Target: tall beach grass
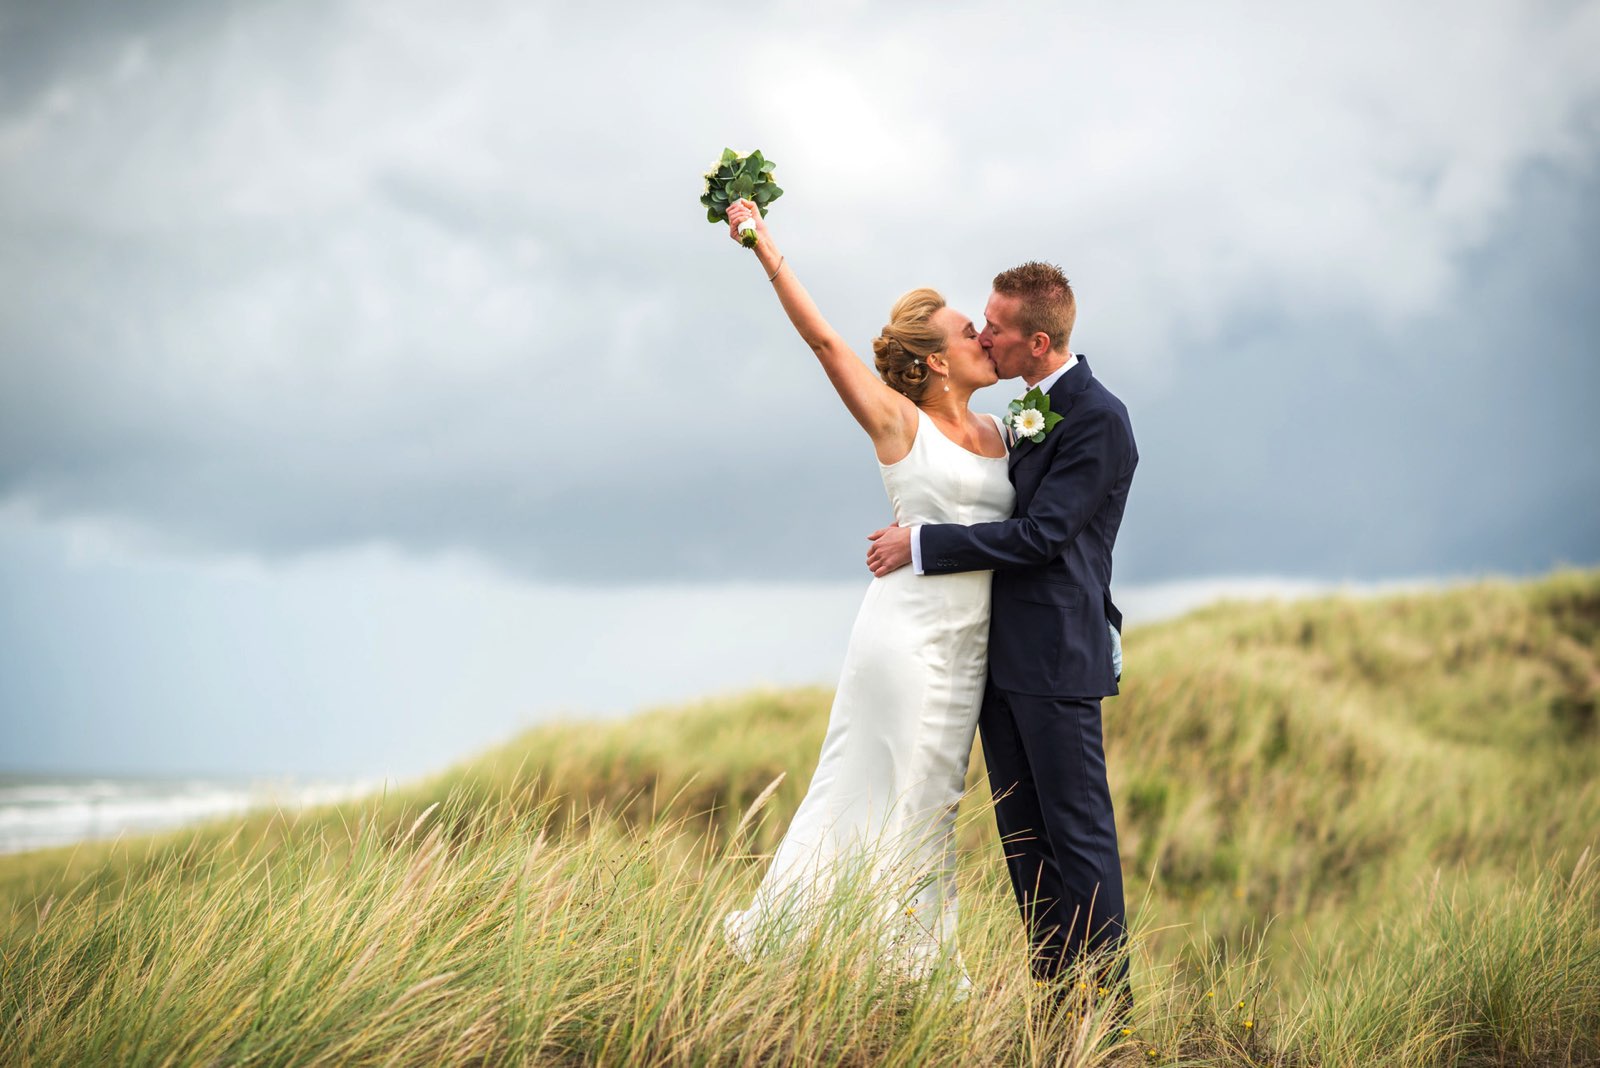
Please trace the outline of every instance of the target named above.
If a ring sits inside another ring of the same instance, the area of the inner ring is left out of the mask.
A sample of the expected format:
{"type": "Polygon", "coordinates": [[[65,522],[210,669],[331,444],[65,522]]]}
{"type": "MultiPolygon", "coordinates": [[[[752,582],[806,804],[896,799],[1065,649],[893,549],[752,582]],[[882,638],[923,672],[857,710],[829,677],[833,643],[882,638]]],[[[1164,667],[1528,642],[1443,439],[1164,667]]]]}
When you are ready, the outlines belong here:
{"type": "Polygon", "coordinates": [[[1600,575],[1570,572],[1541,580],[1363,602],[1335,598],[1286,606],[1222,606],[1128,635],[1125,694],[1105,704],[1107,745],[1133,923],[1134,1027],[1126,1034],[1082,971],[1055,992],[1032,982],[978,760],[960,819],[961,951],[975,988],[964,997],[948,975],[910,983],[883,966],[867,925],[747,963],[723,945],[721,917],[746,903],[802,792],[820,740],[830,694],[822,689],[741,695],[611,723],[545,727],[433,778],[367,801],[292,813],[268,813],[173,834],[0,858],[0,1062],[30,1064],[997,1064],[1552,1065],[1600,1063],[1600,846],[1600,575]]]}

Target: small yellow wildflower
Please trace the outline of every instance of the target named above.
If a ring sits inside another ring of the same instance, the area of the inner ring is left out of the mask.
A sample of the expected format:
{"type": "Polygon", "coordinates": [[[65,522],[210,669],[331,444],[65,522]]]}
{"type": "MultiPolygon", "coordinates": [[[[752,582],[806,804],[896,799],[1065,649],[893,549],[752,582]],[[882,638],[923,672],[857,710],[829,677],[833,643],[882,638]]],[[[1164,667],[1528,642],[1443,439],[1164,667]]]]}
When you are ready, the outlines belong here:
{"type": "Polygon", "coordinates": [[[1124,1027],[1120,1029],[1123,1036],[1130,1036],[1132,1033],[1132,1028],[1128,1027],[1124,1027]]]}
{"type": "Polygon", "coordinates": [[[1237,1007],[1241,1009],[1245,1008],[1245,1002],[1242,1000],[1238,1002],[1237,1007]]]}
{"type": "Polygon", "coordinates": [[[1253,1020],[1246,1020],[1244,1023],[1244,1027],[1248,1029],[1253,1028],[1253,1020]]]}
{"type": "Polygon", "coordinates": [[[1215,998],[1215,991],[1208,991],[1205,996],[1208,998],[1215,998]]]}

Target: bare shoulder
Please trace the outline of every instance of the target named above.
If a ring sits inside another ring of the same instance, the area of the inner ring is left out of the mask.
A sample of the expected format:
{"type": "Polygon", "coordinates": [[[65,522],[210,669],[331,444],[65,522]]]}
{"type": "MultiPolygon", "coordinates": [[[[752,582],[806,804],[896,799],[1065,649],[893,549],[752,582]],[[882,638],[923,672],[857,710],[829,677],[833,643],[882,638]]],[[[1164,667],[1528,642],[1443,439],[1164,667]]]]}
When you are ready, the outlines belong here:
{"type": "Polygon", "coordinates": [[[891,402],[890,418],[871,436],[879,462],[888,465],[896,464],[910,452],[918,429],[919,410],[915,404],[901,394],[894,392],[895,402],[891,402]]]}

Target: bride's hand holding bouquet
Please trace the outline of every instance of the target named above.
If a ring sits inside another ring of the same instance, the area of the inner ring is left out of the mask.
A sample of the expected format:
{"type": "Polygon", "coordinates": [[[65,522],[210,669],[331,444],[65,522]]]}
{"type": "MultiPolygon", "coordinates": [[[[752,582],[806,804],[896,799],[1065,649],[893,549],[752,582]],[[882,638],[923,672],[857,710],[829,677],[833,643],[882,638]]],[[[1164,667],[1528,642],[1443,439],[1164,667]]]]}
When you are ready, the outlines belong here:
{"type": "Polygon", "coordinates": [[[748,200],[739,200],[729,204],[726,210],[730,237],[742,246],[752,249],[772,280],[781,268],[783,257],[773,241],[764,219],[755,204],[748,200]],[[754,234],[756,241],[752,246],[749,239],[749,234],[754,234]]]}
{"type": "Polygon", "coordinates": [[[770,238],[765,221],[752,201],[741,199],[730,204],[727,210],[727,219],[731,238],[743,246],[758,248],[770,238]],[[757,238],[755,244],[747,244],[741,228],[748,230],[746,223],[752,224],[757,238]]]}

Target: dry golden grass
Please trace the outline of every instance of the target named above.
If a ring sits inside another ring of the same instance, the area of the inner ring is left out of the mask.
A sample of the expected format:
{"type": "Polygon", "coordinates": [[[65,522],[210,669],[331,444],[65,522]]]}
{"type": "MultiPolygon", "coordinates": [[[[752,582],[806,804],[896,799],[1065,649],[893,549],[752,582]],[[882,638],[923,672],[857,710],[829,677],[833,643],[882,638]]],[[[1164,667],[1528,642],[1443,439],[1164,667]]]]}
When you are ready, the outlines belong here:
{"type": "Polygon", "coordinates": [[[807,782],[830,699],[824,690],[740,695],[614,723],[553,725],[384,798],[293,814],[268,814],[154,838],[0,858],[0,1054],[5,1063],[1139,1064],[1600,1064],[1600,724],[1600,574],[1567,572],[1530,584],[1491,583],[1434,595],[1219,607],[1129,634],[1126,691],[1104,706],[1108,753],[1134,924],[1137,1030],[1121,1035],[1085,989],[1072,1017],[1049,1016],[1023,965],[1023,949],[976,763],[962,819],[962,951],[978,990],[960,1001],[945,982],[909,986],[881,970],[865,938],[816,939],[781,959],[742,964],[721,946],[720,915],[743,904],[807,782]],[[739,827],[757,796],[786,771],[759,814],[739,827]]]}

